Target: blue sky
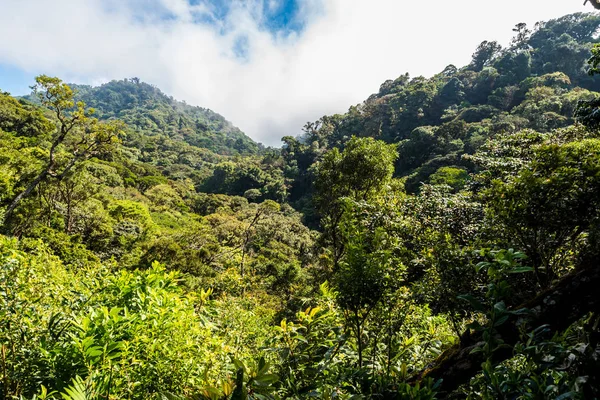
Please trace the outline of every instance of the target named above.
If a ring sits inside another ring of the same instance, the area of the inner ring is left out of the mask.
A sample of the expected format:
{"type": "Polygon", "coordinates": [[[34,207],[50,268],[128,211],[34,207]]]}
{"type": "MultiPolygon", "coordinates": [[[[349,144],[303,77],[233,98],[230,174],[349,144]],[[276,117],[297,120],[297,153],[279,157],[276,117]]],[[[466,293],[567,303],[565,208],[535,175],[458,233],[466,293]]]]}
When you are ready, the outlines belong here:
{"type": "Polygon", "coordinates": [[[273,12],[268,13],[265,26],[272,31],[288,31],[292,30],[300,32],[303,26],[293,18],[298,10],[298,5],[296,0],[285,0],[280,2],[273,12]]]}
{"type": "Polygon", "coordinates": [[[476,47],[482,40],[496,40],[506,45],[513,35],[512,28],[518,22],[534,23],[574,12],[593,10],[577,0],[546,2],[507,0],[495,5],[479,0],[455,0],[448,2],[435,2],[396,0],[9,0],[0,1],[0,89],[19,95],[27,93],[35,75],[42,73],[59,77],[68,82],[97,85],[110,80],[135,76],[158,87],[175,98],[219,112],[257,141],[278,146],[282,136],[298,134],[304,124],[327,114],[340,113],[377,91],[382,82],[408,72],[412,76],[436,74],[449,64],[466,65],[476,47]]]}
{"type": "Polygon", "coordinates": [[[14,95],[22,95],[30,92],[29,86],[33,85],[33,78],[36,74],[33,72],[29,72],[15,66],[4,64],[0,64],[0,89],[8,92],[14,95]]]}
{"type": "MultiPolygon", "coordinates": [[[[303,22],[295,18],[299,9],[298,0],[282,0],[276,1],[262,0],[262,9],[259,26],[274,35],[288,35],[292,33],[300,34],[304,26],[303,22]]],[[[39,70],[20,67],[0,58],[0,89],[17,96],[28,94],[35,76],[44,72],[39,70]]],[[[222,32],[227,29],[219,26],[226,19],[229,12],[238,1],[214,0],[203,1],[199,0],[193,0],[188,2],[192,6],[204,4],[210,11],[210,16],[200,12],[196,17],[195,22],[211,25],[222,32]]],[[[140,22],[147,21],[148,17],[156,17],[163,21],[178,21],[179,15],[160,1],[152,1],[142,3],[132,3],[131,6],[139,10],[140,4],[145,6],[144,11],[133,15],[140,22]]],[[[248,56],[248,38],[244,36],[239,36],[233,45],[233,51],[242,63],[248,56]]],[[[104,5],[104,9],[113,12],[119,12],[119,8],[109,1],[104,5]]],[[[0,5],[6,0],[0,0],[0,5]]],[[[113,77],[118,79],[123,77],[113,77]]]]}

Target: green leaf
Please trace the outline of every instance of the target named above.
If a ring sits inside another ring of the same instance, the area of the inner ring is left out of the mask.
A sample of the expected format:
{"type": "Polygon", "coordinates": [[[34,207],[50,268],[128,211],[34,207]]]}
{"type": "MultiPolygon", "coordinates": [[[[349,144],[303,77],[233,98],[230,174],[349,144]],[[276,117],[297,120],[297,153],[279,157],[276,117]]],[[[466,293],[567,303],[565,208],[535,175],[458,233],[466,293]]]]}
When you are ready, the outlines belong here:
{"type": "Polygon", "coordinates": [[[508,320],[509,316],[510,315],[505,315],[499,318],[499,319],[495,321],[494,326],[495,327],[501,326],[502,325],[508,320]]]}
{"type": "Polygon", "coordinates": [[[486,306],[480,301],[473,296],[469,294],[465,295],[456,296],[458,297],[456,298],[466,301],[470,303],[474,310],[484,312],[486,311],[486,306]]]}
{"type": "Polygon", "coordinates": [[[577,396],[577,392],[571,391],[573,392],[568,392],[561,395],[555,398],[557,399],[554,400],[562,400],[576,398],[577,396]]]}
{"type": "Polygon", "coordinates": [[[531,272],[534,270],[532,267],[522,266],[520,267],[516,267],[510,270],[509,273],[514,274],[520,273],[531,272]]]}
{"type": "Polygon", "coordinates": [[[279,380],[279,376],[275,374],[266,374],[254,379],[258,384],[265,386],[278,381],[279,380]]]}

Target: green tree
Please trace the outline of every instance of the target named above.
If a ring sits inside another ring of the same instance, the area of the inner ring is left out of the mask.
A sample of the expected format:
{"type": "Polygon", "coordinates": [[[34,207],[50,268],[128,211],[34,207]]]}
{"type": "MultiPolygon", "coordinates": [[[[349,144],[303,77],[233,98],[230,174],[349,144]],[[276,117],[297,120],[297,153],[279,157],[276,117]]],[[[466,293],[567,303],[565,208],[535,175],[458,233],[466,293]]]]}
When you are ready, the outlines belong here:
{"type": "Polygon", "coordinates": [[[465,169],[461,168],[453,167],[440,167],[435,173],[430,176],[430,183],[434,185],[447,185],[451,187],[454,191],[458,191],[464,187],[469,177],[468,173],[465,169]]]}
{"type": "Polygon", "coordinates": [[[365,327],[384,297],[391,297],[402,282],[401,278],[404,271],[402,264],[394,257],[394,250],[398,245],[397,238],[390,234],[390,217],[386,212],[378,213],[386,208],[382,203],[371,207],[363,202],[354,202],[348,199],[345,205],[346,211],[340,225],[340,232],[343,237],[345,252],[334,278],[335,286],[338,292],[337,301],[346,314],[346,320],[356,339],[359,370],[364,367],[364,354],[369,341],[365,332],[365,327]]]}
{"type": "Polygon", "coordinates": [[[315,169],[316,178],[315,183],[316,192],[315,201],[322,218],[321,223],[324,230],[324,240],[332,247],[334,268],[337,268],[339,261],[343,255],[345,247],[338,227],[344,213],[343,199],[348,198],[358,201],[370,201],[380,193],[384,188],[390,184],[394,170],[394,163],[397,157],[396,145],[389,145],[371,138],[351,138],[342,153],[336,148],[325,154],[321,161],[316,164],[315,169]]]}
{"type": "Polygon", "coordinates": [[[472,56],[472,60],[470,66],[474,71],[478,72],[482,70],[483,68],[491,65],[502,49],[502,46],[496,41],[487,41],[487,40],[480,43],[477,48],[475,52],[472,56]]]}
{"type": "Polygon", "coordinates": [[[70,87],[57,78],[41,75],[36,78],[36,84],[33,88],[42,104],[51,110],[56,120],[56,125],[44,166],[35,178],[28,184],[26,188],[13,199],[6,211],[4,217],[5,223],[9,220],[12,214],[21,201],[32,193],[40,183],[52,179],[60,182],[77,163],[110,148],[122,134],[123,128],[122,124],[116,121],[102,123],[90,116],[94,110],[87,108],[82,101],[75,104],[73,92],[70,87]]]}
{"type": "Polygon", "coordinates": [[[520,23],[516,24],[512,31],[516,33],[511,42],[512,48],[518,50],[528,50],[530,47],[528,41],[531,35],[532,31],[528,28],[526,23],[520,23]]]}
{"type": "Polygon", "coordinates": [[[582,237],[597,221],[600,204],[597,194],[600,190],[600,139],[586,139],[565,144],[546,144],[535,149],[531,163],[516,176],[505,181],[495,181],[491,189],[487,191],[488,204],[493,213],[493,218],[502,225],[520,248],[524,249],[531,261],[541,285],[546,286],[565,269],[570,267],[581,243],[582,237]]]}
{"type": "Polygon", "coordinates": [[[595,75],[600,73],[600,69],[598,67],[600,63],[600,44],[596,44],[592,47],[591,52],[591,56],[589,60],[588,61],[589,66],[590,64],[590,69],[588,70],[588,74],[591,75],[595,75]]]}

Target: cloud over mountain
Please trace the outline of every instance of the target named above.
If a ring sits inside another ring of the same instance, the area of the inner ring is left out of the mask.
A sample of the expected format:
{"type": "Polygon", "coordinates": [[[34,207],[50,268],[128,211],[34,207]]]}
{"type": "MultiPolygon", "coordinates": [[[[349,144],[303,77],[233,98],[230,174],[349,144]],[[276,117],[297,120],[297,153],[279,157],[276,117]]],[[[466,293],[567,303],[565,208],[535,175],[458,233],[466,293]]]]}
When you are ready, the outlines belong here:
{"type": "Polygon", "coordinates": [[[297,134],[304,123],[326,114],[345,111],[349,105],[359,102],[375,91],[384,80],[394,78],[407,71],[413,75],[430,75],[441,70],[449,60],[458,65],[466,64],[482,36],[507,43],[512,33],[510,28],[517,22],[532,22],[586,9],[577,1],[543,3],[508,0],[501,4],[471,0],[460,0],[449,2],[410,2],[394,0],[308,0],[295,2],[281,0],[189,1],[183,0],[92,0],[86,1],[0,0],[0,35],[11,40],[0,41],[0,63],[34,74],[43,73],[59,76],[65,80],[81,83],[100,83],[108,80],[136,76],[159,87],[175,97],[219,112],[255,139],[269,145],[278,145],[282,135],[297,134]]]}

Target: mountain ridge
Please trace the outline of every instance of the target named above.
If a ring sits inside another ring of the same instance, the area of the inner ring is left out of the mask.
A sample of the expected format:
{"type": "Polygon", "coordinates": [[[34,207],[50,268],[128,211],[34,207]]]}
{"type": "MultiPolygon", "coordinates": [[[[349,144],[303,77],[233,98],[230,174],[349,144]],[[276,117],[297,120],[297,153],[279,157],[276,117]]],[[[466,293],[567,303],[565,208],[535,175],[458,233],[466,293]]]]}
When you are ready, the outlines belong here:
{"type": "MultiPolygon", "coordinates": [[[[69,85],[75,92],[75,98],[85,102],[87,106],[95,109],[97,117],[101,120],[115,118],[122,120],[132,129],[150,135],[166,135],[173,139],[180,139],[193,146],[207,149],[221,155],[248,154],[257,154],[264,147],[253,140],[220,114],[203,107],[189,105],[166,94],[158,87],[141,81],[137,78],[114,80],[95,86],[69,83],[69,85]]],[[[29,101],[36,101],[33,95],[22,96],[29,101]]]]}

